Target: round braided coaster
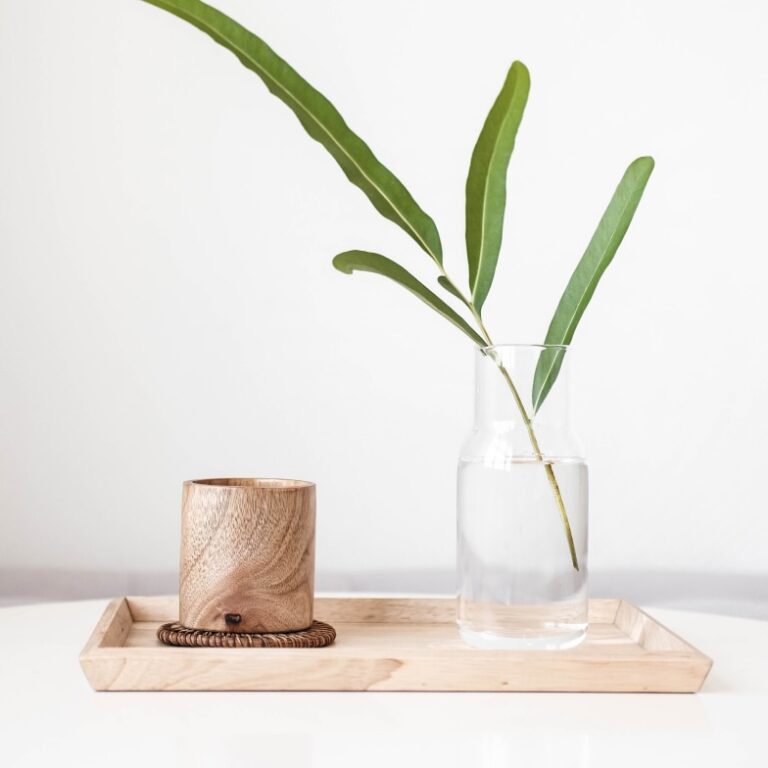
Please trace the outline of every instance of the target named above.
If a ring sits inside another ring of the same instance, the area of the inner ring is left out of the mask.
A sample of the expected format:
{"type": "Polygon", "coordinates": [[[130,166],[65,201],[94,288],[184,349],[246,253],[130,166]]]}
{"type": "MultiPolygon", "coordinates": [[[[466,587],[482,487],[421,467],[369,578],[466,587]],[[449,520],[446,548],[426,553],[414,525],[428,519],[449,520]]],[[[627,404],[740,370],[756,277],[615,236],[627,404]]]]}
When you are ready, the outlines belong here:
{"type": "Polygon", "coordinates": [[[187,628],[177,622],[164,623],[157,631],[157,638],[166,645],[194,647],[225,647],[234,648],[257,647],[286,648],[311,648],[328,646],[334,642],[337,632],[331,625],[315,620],[308,629],[299,631],[282,633],[239,633],[203,630],[187,628]]]}

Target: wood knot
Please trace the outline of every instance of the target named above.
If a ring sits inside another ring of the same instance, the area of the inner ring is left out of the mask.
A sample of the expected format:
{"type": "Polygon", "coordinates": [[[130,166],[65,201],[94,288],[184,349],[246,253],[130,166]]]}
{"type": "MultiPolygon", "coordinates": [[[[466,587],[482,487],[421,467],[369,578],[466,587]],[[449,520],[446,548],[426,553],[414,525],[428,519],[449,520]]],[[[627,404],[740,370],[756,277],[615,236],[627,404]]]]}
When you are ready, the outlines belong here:
{"type": "Polygon", "coordinates": [[[225,622],[228,624],[239,624],[241,621],[241,614],[237,613],[227,613],[225,616],[225,622]]]}

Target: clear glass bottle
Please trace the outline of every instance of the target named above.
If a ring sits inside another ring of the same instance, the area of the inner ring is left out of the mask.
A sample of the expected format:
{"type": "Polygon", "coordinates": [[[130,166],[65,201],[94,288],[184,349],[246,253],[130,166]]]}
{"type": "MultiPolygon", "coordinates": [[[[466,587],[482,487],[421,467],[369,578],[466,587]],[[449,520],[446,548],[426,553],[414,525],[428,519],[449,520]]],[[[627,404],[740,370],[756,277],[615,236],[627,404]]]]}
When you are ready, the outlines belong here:
{"type": "Polygon", "coordinates": [[[587,587],[588,473],[581,446],[569,425],[568,367],[571,354],[565,346],[527,345],[499,345],[476,351],[475,419],[473,429],[461,451],[458,473],[458,622],[461,637],[471,645],[488,648],[564,649],[574,647],[586,637],[588,604],[587,587]],[[543,370],[561,368],[554,384],[535,411],[532,401],[536,368],[541,358],[543,370]]]}

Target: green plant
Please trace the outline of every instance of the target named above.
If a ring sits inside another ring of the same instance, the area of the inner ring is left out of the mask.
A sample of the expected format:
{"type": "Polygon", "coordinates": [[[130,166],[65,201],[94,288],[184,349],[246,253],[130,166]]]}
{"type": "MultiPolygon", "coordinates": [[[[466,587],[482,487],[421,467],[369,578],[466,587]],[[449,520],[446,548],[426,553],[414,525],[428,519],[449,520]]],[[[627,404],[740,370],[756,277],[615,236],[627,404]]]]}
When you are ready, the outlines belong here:
{"type": "MultiPolygon", "coordinates": [[[[465,333],[481,350],[494,344],[483,321],[482,309],[492,284],[502,242],[507,170],[530,90],[529,72],[519,60],[513,63],[484,124],[473,151],[466,186],[466,242],[470,290],[465,294],[444,268],[442,243],[436,226],[393,173],[380,163],[365,142],[349,128],[335,107],[271,49],[264,41],[218,10],[198,0],[144,0],[191,23],[236,55],[243,65],[257,74],[271,92],[294,112],[309,135],[324,146],[351,181],[365,193],[377,210],[404,230],[435,263],[438,285],[460,302],[470,321],[396,262],[380,254],[356,250],[339,253],[332,262],[341,272],[368,271],[387,277],[410,291],[465,333]]],[[[586,250],[571,277],[557,307],[545,339],[545,344],[568,345],[600,278],[616,252],[631,221],[654,166],[652,157],[639,157],[628,166],[586,250]]],[[[560,512],[574,569],[579,568],[568,517],[552,465],[544,459],[532,421],[558,376],[564,350],[543,349],[533,378],[533,414],[529,414],[513,381],[502,363],[497,363],[523,419],[537,460],[543,465],[560,512]]]]}

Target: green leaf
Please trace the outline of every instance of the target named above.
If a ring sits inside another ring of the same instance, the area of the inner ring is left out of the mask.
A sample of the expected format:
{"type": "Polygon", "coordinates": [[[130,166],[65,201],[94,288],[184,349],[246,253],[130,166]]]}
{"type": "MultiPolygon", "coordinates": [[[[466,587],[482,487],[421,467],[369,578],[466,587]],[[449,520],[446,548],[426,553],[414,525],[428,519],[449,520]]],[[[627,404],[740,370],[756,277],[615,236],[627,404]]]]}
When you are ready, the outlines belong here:
{"type": "Polygon", "coordinates": [[[487,346],[484,341],[458,313],[399,264],[380,254],[357,250],[352,250],[337,255],[333,260],[333,264],[338,270],[347,274],[351,274],[356,270],[370,272],[384,276],[396,282],[407,289],[465,333],[474,343],[481,347],[487,346]]]}
{"type": "MultiPolygon", "coordinates": [[[[628,229],[654,167],[654,160],[650,157],[640,157],[632,162],[625,172],[585,252],[567,284],[553,317],[545,339],[545,344],[568,345],[603,273],[612,260],[628,229]]],[[[544,350],[540,355],[534,377],[532,400],[534,411],[538,410],[555,382],[566,350],[544,350]]]]}
{"type": "Polygon", "coordinates": [[[423,211],[400,181],[376,158],[366,143],[349,128],[335,107],[271,49],[264,41],[218,10],[198,0],[144,0],[149,3],[180,17],[204,32],[235,55],[243,65],[258,75],[270,91],[294,112],[309,135],[324,146],[340,166],[350,181],[364,192],[378,211],[406,231],[435,262],[442,263],[442,247],[437,229],[432,219],[423,211]]]}
{"type": "Polygon", "coordinates": [[[501,247],[506,199],[506,176],[516,137],[526,104],[530,87],[530,79],[527,67],[516,60],[510,68],[503,86],[490,111],[479,136],[473,152],[466,184],[466,221],[465,230],[470,286],[475,307],[479,313],[491,288],[501,247]]]}
{"type": "Polygon", "coordinates": [[[471,306],[466,298],[446,275],[440,275],[437,279],[439,285],[452,295],[458,299],[471,310],[471,306]]]}

